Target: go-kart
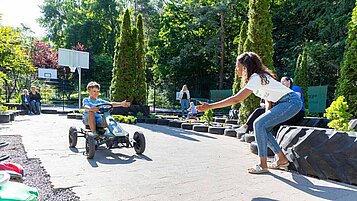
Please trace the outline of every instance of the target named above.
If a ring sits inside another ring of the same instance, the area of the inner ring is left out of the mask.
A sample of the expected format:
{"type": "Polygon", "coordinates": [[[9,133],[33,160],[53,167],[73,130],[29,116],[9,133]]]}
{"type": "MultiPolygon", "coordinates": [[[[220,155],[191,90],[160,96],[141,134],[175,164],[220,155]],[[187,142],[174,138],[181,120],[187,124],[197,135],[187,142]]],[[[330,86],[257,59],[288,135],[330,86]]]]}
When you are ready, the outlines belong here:
{"type": "Polygon", "coordinates": [[[142,132],[138,131],[135,132],[132,139],[129,138],[129,133],[124,130],[119,124],[119,123],[112,118],[110,114],[113,107],[112,104],[107,103],[96,105],[99,109],[98,113],[102,115],[106,128],[100,127],[97,124],[96,129],[98,135],[94,135],[92,131],[90,130],[89,125],[85,125],[85,129],[80,128],[79,132],[75,126],[71,126],[69,130],[69,144],[70,148],[74,148],[77,144],[78,137],[85,137],[85,154],[87,157],[87,159],[91,159],[94,157],[95,153],[99,146],[105,144],[107,149],[120,148],[133,148],[137,154],[141,154],[145,151],[146,143],[145,138],[142,132]]]}

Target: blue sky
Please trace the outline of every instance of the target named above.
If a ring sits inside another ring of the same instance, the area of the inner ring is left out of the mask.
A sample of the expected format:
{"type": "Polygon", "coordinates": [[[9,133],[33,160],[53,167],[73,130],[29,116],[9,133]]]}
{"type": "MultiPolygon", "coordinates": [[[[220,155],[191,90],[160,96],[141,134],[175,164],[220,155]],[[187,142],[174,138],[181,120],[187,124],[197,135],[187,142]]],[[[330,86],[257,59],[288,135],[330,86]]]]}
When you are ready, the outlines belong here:
{"type": "Polygon", "coordinates": [[[35,32],[35,36],[42,37],[40,36],[45,36],[45,30],[39,26],[36,20],[38,18],[41,16],[39,5],[43,3],[44,0],[0,0],[0,13],[2,14],[2,18],[1,25],[6,26],[19,27],[21,23],[25,24],[31,28],[35,32]]]}

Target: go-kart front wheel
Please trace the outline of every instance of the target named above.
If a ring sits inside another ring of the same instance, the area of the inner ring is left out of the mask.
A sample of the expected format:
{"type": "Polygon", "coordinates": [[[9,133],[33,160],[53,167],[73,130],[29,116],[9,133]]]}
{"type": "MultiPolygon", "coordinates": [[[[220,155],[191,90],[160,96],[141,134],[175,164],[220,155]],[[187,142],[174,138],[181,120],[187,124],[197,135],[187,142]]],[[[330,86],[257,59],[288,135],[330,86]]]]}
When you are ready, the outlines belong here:
{"type": "Polygon", "coordinates": [[[72,126],[71,126],[69,130],[69,144],[70,148],[74,148],[77,144],[77,138],[78,140],[77,131],[76,127],[72,126]]]}
{"type": "Polygon", "coordinates": [[[85,153],[87,157],[87,159],[92,159],[94,157],[95,153],[95,139],[93,135],[91,134],[89,134],[86,138],[86,153],[85,153]]]}
{"type": "Polygon", "coordinates": [[[133,145],[134,149],[137,154],[141,154],[145,151],[146,143],[145,138],[142,132],[138,131],[137,130],[134,134],[133,139],[134,140],[133,145]]]}

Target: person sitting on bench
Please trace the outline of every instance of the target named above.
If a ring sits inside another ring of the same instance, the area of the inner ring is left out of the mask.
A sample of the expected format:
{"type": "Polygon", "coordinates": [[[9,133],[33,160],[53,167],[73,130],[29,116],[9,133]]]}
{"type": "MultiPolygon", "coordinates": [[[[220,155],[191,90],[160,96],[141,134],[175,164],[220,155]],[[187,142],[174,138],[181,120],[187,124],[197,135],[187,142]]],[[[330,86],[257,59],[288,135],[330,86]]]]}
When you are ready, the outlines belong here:
{"type": "Polygon", "coordinates": [[[27,89],[25,89],[24,88],[23,93],[21,96],[21,101],[23,109],[26,111],[26,114],[30,114],[31,110],[30,99],[29,94],[27,89]]]}
{"type": "Polygon", "coordinates": [[[36,87],[35,86],[31,86],[31,92],[29,93],[30,101],[31,111],[32,109],[33,114],[38,114],[38,116],[41,112],[41,102],[40,102],[41,100],[41,96],[36,89],[36,87]]]}

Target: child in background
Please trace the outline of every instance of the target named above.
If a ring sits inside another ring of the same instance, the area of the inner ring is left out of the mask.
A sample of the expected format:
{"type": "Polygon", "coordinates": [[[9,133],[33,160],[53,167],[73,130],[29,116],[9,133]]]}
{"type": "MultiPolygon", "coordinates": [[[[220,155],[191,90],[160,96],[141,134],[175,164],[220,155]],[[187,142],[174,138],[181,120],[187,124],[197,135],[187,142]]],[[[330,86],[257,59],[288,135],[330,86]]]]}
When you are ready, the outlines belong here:
{"type": "Polygon", "coordinates": [[[197,113],[196,106],[195,108],[194,102],[190,102],[190,106],[187,110],[188,112],[187,119],[189,119],[193,117],[196,117],[197,113]]]}

